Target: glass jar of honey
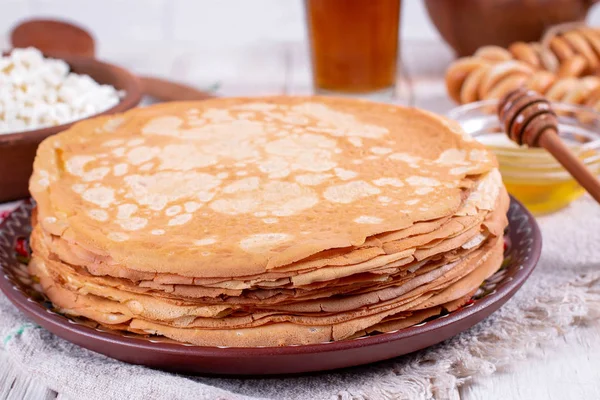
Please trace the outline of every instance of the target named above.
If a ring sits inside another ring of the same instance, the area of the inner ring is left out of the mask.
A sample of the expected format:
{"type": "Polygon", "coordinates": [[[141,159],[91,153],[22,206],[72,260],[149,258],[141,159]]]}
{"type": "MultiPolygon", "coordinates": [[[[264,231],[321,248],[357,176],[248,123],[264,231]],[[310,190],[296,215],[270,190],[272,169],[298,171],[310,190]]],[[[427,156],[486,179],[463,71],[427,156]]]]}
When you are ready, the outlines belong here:
{"type": "MultiPolygon", "coordinates": [[[[519,146],[507,137],[496,113],[498,100],[488,100],[469,104],[455,108],[448,113],[448,117],[459,122],[465,131],[492,150],[497,155],[503,180],[509,193],[526,205],[529,210],[536,214],[542,214],[552,212],[564,207],[583,194],[584,190],[562,166],[544,149],[519,146]]],[[[600,174],[600,114],[590,109],[570,104],[555,103],[551,104],[558,117],[560,137],[594,174],[600,174]]]]}

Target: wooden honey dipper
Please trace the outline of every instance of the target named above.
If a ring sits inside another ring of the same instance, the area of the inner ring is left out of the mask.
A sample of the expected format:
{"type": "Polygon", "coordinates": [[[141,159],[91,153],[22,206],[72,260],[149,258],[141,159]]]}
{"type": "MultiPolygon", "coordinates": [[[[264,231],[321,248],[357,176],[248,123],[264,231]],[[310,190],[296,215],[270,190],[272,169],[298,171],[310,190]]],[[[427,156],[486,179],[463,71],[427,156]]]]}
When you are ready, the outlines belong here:
{"type": "Polygon", "coordinates": [[[558,121],[549,101],[538,93],[524,88],[519,88],[507,94],[500,100],[497,111],[499,119],[510,139],[520,145],[524,144],[530,147],[542,147],[552,154],[552,155],[596,201],[600,204],[600,182],[594,175],[564,143],[558,135],[558,121]]]}

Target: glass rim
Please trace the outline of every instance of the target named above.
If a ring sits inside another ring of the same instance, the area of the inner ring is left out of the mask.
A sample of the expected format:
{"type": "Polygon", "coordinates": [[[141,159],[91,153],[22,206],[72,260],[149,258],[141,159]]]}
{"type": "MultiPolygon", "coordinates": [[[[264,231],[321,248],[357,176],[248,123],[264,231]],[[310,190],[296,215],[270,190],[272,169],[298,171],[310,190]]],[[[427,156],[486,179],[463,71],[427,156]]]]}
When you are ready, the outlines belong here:
{"type": "MultiPolygon", "coordinates": [[[[557,178],[563,174],[568,175],[565,170],[559,171],[557,167],[562,168],[559,163],[546,153],[534,148],[532,149],[520,147],[496,147],[487,145],[496,155],[507,157],[525,157],[531,161],[536,160],[542,161],[546,159],[548,163],[539,163],[535,165],[535,170],[523,171],[519,176],[527,175],[539,177],[557,178]]],[[[590,167],[597,169],[600,162],[600,127],[597,131],[589,127],[581,126],[571,123],[569,125],[589,140],[575,147],[577,153],[594,150],[593,154],[581,158],[582,162],[590,167]]],[[[470,103],[458,106],[448,111],[445,116],[462,124],[471,118],[477,118],[469,115],[469,113],[492,107],[497,108],[499,99],[489,99],[470,103]]],[[[588,107],[560,102],[550,102],[555,110],[570,113],[584,113],[589,116],[600,125],[600,112],[588,107]]],[[[521,168],[527,163],[503,159],[504,166],[521,168]]],[[[466,132],[477,141],[478,132],[466,132]]],[[[497,134],[504,135],[503,131],[497,134]]],[[[497,125],[501,127],[499,120],[497,125]]]]}
{"type": "MultiPolygon", "coordinates": [[[[459,115],[463,113],[485,107],[493,106],[497,106],[501,100],[498,99],[490,99],[486,100],[482,100],[460,105],[453,108],[445,114],[449,118],[455,119],[455,114],[459,115]]],[[[590,113],[600,120],[600,113],[592,108],[585,106],[570,103],[549,101],[551,105],[560,109],[568,111],[574,111],[590,113]]]]}

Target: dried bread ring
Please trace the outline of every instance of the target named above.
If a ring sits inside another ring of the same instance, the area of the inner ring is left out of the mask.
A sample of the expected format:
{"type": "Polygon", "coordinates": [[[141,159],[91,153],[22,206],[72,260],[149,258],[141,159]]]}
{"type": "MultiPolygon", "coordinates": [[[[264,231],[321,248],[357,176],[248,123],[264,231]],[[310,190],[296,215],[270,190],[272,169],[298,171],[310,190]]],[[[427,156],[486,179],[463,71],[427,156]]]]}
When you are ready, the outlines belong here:
{"type": "Polygon", "coordinates": [[[596,77],[587,77],[579,80],[577,85],[563,97],[562,101],[571,104],[583,104],[587,99],[590,93],[599,87],[600,87],[600,78],[596,77]]]}
{"type": "Polygon", "coordinates": [[[598,109],[600,105],[600,88],[590,91],[584,104],[585,106],[598,110],[598,109]]]}
{"type": "Polygon", "coordinates": [[[512,54],[507,50],[502,47],[493,45],[480,47],[474,54],[474,57],[486,60],[493,62],[497,62],[508,61],[514,58],[513,57],[512,54]]]}
{"type": "Polygon", "coordinates": [[[528,81],[529,76],[522,74],[517,74],[509,76],[497,83],[494,87],[489,90],[483,99],[499,99],[510,92],[524,85],[528,81]]]}
{"type": "Polygon", "coordinates": [[[511,44],[508,49],[515,59],[526,63],[537,69],[542,67],[540,59],[538,55],[531,45],[524,42],[516,42],[511,44]]]}
{"type": "Polygon", "coordinates": [[[595,53],[596,57],[600,59],[600,32],[594,29],[590,28],[580,28],[577,32],[585,38],[595,53]]]}
{"type": "Polygon", "coordinates": [[[555,82],[544,95],[548,100],[558,102],[562,102],[564,97],[578,85],[579,80],[575,78],[563,78],[565,79],[560,79],[555,82]]]}
{"type": "Polygon", "coordinates": [[[565,77],[577,77],[582,76],[588,67],[588,64],[586,60],[583,56],[575,54],[567,60],[563,61],[557,73],[558,77],[562,78],[565,77]]]}
{"type": "Polygon", "coordinates": [[[537,71],[530,77],[525,86],[529,89],[533,90],[539,93],[545,93],[548,88],[556,81],[556,75],[546,70],[541,70],[537,71]]]}
{"type": "Polygon", "coordinates": [[[573,50],[584,58],[587,64],[588,70],[591,71],[597,69],[599,65],[598,59],[593,50],[589,44],[583,36],[579,33],[574,31],[570,31],[563,34],[564,39],[573,49],[573,50]]]}
{"type": "MultiPolygon", "coordinates": [[[[579,34],[583,36],[587,41],[594,52],[595,57],[600,61],[600,33],[594,29],[588,28],[582,28],[578,30],[579,34]]],[[[598,70],[600,69],[600,64],[597,68],[589,71],[590,74],[598,74],[598,70]]]]}
{"type": "Polygon", "coordinates": [[[460,103],[465,104],[479,100],[478,94],[478,90],[482,80],[485,76],[487,72],[491,67],[489,65],[485,65],[480,68],[473,71],[465,80],[460,92],[460,103]]]}
{"type": "Polygon", "coordinates": [[[478,89],[478,94],[479,98],[486,98],[489,91],[499,82],[509,76],[517,74],[520,75],[525,75],[529,76],[533,73],[533,69],[528,65],[522,62],[513,60],[493,65],[481,82],[478,89]]]}
{"type": "Polygon", "coordinates": [[[567,60],[572,57],[575,53],[564,38],[556,36],[549,40],[549,47],[552,51],[557,57],[561,63],[567,60]]]}
{"type": "Polygon", "coordinates": [[[451,65],[446,72],[445,79],[447,91],[450,96],[454,101],[459,102],[461,101],[461,90],[468,76],[475,70],[479,69],[483,66],[488,64],[488,62],[474,57],[468,57],[460,59],[451,65]]]}
{"type": "Polygon", "coordinates": [[[552,72],[556,72],[560,67],[560,63],[558,59],[554,53],[547,47],[543,46],[538,43],[531,43],[531,46],[534,51],[536,51],[540,59],[541,63],[545,69],[552,72]]]}

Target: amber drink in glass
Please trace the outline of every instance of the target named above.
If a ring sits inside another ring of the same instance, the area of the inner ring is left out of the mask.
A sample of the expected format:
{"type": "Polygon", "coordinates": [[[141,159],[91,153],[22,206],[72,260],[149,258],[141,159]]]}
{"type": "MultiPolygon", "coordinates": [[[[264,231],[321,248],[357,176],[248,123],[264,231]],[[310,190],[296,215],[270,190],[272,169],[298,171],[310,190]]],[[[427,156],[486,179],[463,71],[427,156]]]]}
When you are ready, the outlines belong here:
{"type": "Polygon", "coordinates": [[[341,94],[384,99],[393,95],[396,78],[399,49],[398,43],[401,0],[305,0],[305,5],[312,60],[315,91],[320,94],[341,94]]]}

